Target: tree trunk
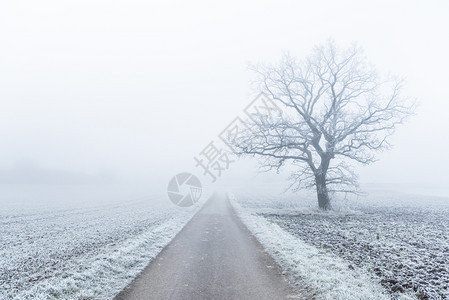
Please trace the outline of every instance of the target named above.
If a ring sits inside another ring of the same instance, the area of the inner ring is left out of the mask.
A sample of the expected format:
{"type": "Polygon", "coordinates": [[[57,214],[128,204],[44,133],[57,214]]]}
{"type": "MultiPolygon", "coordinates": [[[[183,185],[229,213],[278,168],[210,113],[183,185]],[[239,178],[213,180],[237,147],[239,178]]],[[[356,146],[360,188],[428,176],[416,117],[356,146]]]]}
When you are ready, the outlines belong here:
{"type": "Polygon", "coordinates": [[[327,187],[326,185],[326,181],[325,174],[319,174],[315,176],[317,193],[318,202],[319,208],[323,210],[326,210],[330,209],[330,200],[327,187]]]}

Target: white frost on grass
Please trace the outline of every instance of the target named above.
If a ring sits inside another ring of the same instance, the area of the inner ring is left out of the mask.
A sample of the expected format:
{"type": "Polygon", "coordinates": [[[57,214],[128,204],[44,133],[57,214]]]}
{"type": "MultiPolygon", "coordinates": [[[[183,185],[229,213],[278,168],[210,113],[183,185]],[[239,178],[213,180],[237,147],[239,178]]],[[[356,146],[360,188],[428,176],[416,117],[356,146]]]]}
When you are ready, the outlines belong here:
{"type": "Polygon", "coordinates": [[[282,229],[308,245],[332,253],[348,263],[361,269],[381,284],[393,299],[402,299],[405,293],[421,299],[449,299],[449,275],[448,271],[449,237],[449,198],[446,190],[439,190],[437,195],[431,191],[427,194],[426,189],[417,194],[399,189],[387,189],[382,185],[372,185],[367,189],[369,193],[368,197],[341,196],[333,198],[333,210],[324,212],[318,209],[315,196],[312,192],[304,191],[295,194],[281,193],[267,185],[251,189],[233,190],[238,196],[238,203],[252,213],[264,218],[269,222],[277,224],[282,229]]]}
{"type": "Polygon", "coordinates": [[[11,194],[6,194],[7,188],[0,191],[0,211],[0,299],[110,299],[130,283],[144,268],[175,236],[201,207],[201,202],[190,208],[175,207],[164,195],[146,196],[136,200],[131,200],[126,197],[128,189],[121,194],[111,195],[115,190],[105,191],[88,187],[60,187],[60,192],[56,194],[45,186],[40,194],[36,187],[23,194],[24,201],[15,202],[17,192],[13,186],[11,194]],[[29,201],[30,205],[26,205],[29,199],[36,199],[35,204],[29,201]],[[77,198],[69,199],[73,191],[77,198]],[[47,205],[43,205],[45,199],[50,199],[47,205]]]}
{"type": "Polygon", "coordinates": [[[268,252],[290,276],[294,283],[300,286],[305,286],[307,290],[312,291],[317,299],[343,299],[347,300],[356,299],[390,299],[386,292],[379,283],[372,280],[369,275],[356,268],[352,271],[346,262],[334,255],[327,253],[307,244],[283,230],[276,224],[267,221],[264,217],[253,214],[250,210],[242,207],[236,202],[234,195],[229,195],[232,204],[241,219],[248,228],[261,243],[268,252]]]}
{"type": "Polygon", "coordinates": [[[143,269],[173,238],[178,233],[191,217],[187,215],[180,215],[164,221],[162,223],[151,228],[139,235],[128,240],[124,243],[114,246],[110,246],[103,250],[102,253],[94,257],[83,257],[70,263],[71,267],[47,279],[43,280],[27,289],[19,292],[12,297],[14,299],[111,299],[139,274],[143,269]]]}

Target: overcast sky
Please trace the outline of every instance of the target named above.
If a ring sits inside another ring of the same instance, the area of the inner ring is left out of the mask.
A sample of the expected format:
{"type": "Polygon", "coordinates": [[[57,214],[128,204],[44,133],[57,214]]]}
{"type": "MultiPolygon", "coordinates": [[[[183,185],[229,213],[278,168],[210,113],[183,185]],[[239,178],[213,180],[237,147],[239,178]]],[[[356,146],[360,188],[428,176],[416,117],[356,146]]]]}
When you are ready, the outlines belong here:
{"type": "Polygon", "coordinates": [[[181,171],[195,171],[193,156],[202,150],[252,99],[255,92],[248,83],[253,75],[246,69],[249,62],[276,62],[285,50],[301,59],[317,44],[332,38],[343,47],[355,41],[365,50],[366,55],[381,74],[398,74],[407,77],[406,94],[420,102],[417,114],[407,125],[399,129],[393,139],[394,149],[379,156],[381,160],[374,165],[358,169],[363,181],[447,185],[449,164],[449,103],[448,75],[449,65],[449,6],[446,1],[369,1],[291,1],[60,1],[1,1],[0,10],[0,171],[25,163],[38,165],[45,168],[89,173],[112,172],[120,177],[167,178],[181,171]]]}

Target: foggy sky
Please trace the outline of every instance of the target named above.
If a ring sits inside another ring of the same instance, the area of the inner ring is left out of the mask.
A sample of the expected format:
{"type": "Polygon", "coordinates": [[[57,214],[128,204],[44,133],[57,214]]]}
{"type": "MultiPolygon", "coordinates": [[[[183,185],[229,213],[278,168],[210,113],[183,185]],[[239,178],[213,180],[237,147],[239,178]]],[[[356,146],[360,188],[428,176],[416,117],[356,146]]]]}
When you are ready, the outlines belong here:
{"type": "Polygon", "coordinates": [[[249,83],[252,77],[246,66],[250,62],[276,62],[286,50],[299,58],[304,57],[317,44],[332,38],[342,47],[356,41],[365,50],[365,54],[381,74],[393,73],[406,76],[406,94],[420,102],[417,115],[397,131],[392,140],[395,149],[379,155],[380,161],[374,165],[357,169],[365,182],[391,182],[448,185],[449,111],[448,71],[449,67],[449,5],[444,1],[376,1],[370,4],[357,1],[175,1],[1,1],[0,9],[0,170],[17,170],[17,166],[29,165],[48,170],[61,170],[91,174],[113,173],[119,178],[139,178],[145,180],[154,177],[165,179],[181,171],[196,171],[193,159],[252,99],[255,94],[249,83]]]}

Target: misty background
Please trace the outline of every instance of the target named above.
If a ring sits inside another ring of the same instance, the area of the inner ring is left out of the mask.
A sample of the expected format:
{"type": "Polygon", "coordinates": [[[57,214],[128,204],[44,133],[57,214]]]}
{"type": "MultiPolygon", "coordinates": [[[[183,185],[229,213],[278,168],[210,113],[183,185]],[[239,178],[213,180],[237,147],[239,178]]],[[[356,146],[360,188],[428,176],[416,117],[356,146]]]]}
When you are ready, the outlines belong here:
{"type": "MultiPolygon", "coordinates": [[[[341,48],[357,42],[381,75],[396,74],[407,78],[404,94],[418,101],[417,114],[398,130],[391,140],[395,148],[378,156],[379,161],[372,166],[356,166],[362,183],[372,183],[406,189],[410,187],[444,191],[447,197],[449,157],[446,153],[449,145],[449,92],[447,88],[449,64],[449,3],[442,1],[377,1],[369,5],[354,1],[228,1],[224,3],[207,1],[79,1],[73,2],[49,1],[3,1],[0,6],[0,187],[13,184],[88,184],[112,186],[126,183],[137,187],[115,197],[134,194],[138,191],[164,192],[170,178],[181,171],[194,172],[206,185],[209,180],[195,164],[193,158],[236,117],[258,92],[251,87],[252,74],[247,68],[248,63],[276,62],[286,50],[301,60],[314,46],[332,37],[341,48]]],[[[283,178],[275,174],[256,175],[255,162],[246,161],[233,164],[223,175],[222,184],[230,185],[283,178]]]]}

